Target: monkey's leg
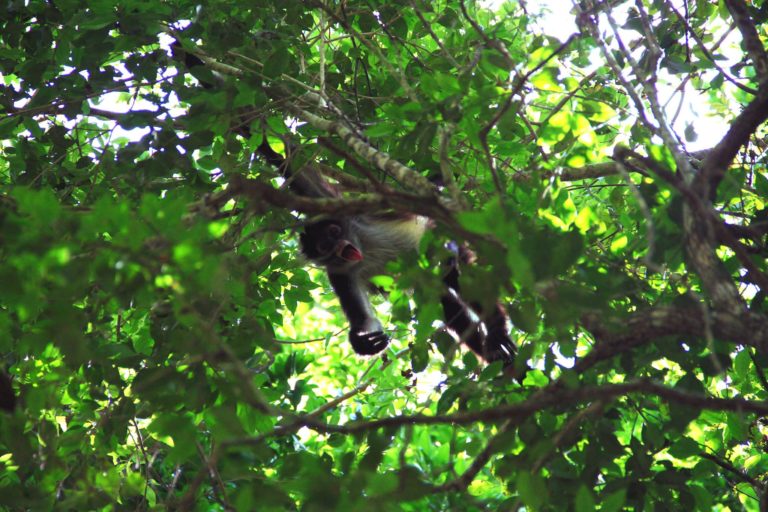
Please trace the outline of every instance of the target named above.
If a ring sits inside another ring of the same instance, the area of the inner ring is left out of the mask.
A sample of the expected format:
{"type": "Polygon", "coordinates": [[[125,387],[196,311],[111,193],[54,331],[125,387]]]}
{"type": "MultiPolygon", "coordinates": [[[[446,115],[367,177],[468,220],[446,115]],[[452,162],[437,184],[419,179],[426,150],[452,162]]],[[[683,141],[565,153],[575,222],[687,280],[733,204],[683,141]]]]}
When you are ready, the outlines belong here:
{"type": "Polygon", "coordinates": [[[448,289],[441,298],[441,304],[443,308],[446,326],[455,332],[468,347],[480,357],[485,358],[484,351],[486,333],[479,318],[473,314],[471,308],[460,298],[458,258],[453,256],[448,261],[449,270],[443,280],[448,289]]]}
{"type": "Polygon", "coordinates": [[[468,249],[462,246],[453,246],[453,251],[456,255],[448,260],[449,269],[444,278],[444,282],[448,288],[447,293],[441,298],[447,326],[456,332],[464,343],[478,355],[488,362],[503,360],[506,366],[513,364],[516,351],[516,347],[507,333],[508,329],[508,317],[502,305],[497,303],[488,315],[484,315],[480,304],[467,305],[460,297],[459,273],[459,264],[474,262],[474,254],[468,249]]]}
{"type": "Polygon", "coordinates": [[[485,359],[489,362],[500,360],[504,361],[506,365],[513,364],[516,353],[516,347],[512,341],[508,334],[508,317],[504,308],[501,304],[497,303],[491,312],[485,319],[485,323],[487,331],[484,350],[485,359]]]}

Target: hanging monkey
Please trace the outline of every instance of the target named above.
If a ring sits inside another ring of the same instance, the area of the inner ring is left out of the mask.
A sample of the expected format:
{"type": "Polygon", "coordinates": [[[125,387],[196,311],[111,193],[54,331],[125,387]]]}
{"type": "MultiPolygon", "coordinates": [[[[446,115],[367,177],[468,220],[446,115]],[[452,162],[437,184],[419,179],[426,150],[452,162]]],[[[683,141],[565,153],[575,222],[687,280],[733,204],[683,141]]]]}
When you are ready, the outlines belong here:
{"type": "MultiPolygon", "coordinates": [[[[300,236],[301,251],[309,261],[325,267],[330,283],[350,324],[349,340],[355,352],[361,355],[373,355],[385,349],[390,339],[377,318],[369,297],[369,278],[384,271],[385,264],[405,252],[416,249],[427,226],[427,219],[413,214],[392,214],[386,215],[362,214],[358,215],[342,215],[307,224],[300,236]]],[[[508,317],[503,307],[498,304],[485,318],[478,304],[468,305],[461,299],[459,285],[459,265],[472,263],[474,257],[470,251],[460,247],[448,262],[448,271],[444,278],[447,289],[441,298],[447,328],[452,331],[475,353],[488,362],[500,360],[510,367],[516,353],[514,344],[507,334],[508,317]]],[[[295,194],[312,198],[341,198],[341,191],[328,182],[319,171],[308,165],[294,173],[291,161],[274,151],[265,138],[256,151],[287,180],[290,188],[295,194]]],[[[173,47],[174,53],[179,52],[187,68],[205,64],[199,58],[183,51],[176,42],[173,47]]],[[[246,137],[251,135],[246,123],[241,123],[236,132],[246,137]]],[[[201,83],[206,88],[214,88],[212,84],[201,83]]]]}
{"type": "MultiPolygon", "coordinates": [[[[354,350],[360,355],[372,355],[384,349],[389,342],[389,337],[385,334],[370,302],[368,291],[370,278],[383,272],[385,264],[405,252],[416,249],[427,226],[427,219],[413,214],[394,214],[390,215],[357,215],[326,219],[306,225],[300,237],[301,250],[305,257],[314,263],[325,267],[331,285],[350,324],[349,338],[354,350]]],[[[289,182],[289,187],[297,194],[315,198],[330,197],[340,197],[340,193],[312,168],[304,168],[296,173],[292,172],[290,163],[272,149],[265,139],[258,149],[259,154],[276,167],[289,182]]]]}
{"type": "MultiPolygon", "coordinates": [[[[410,214],[401,214],[388,216],[364,214],[323,220],[307,225],[300,237],[302,254],[311,261],[326,268],[330,283],[350,324],[349,339],[354,350],[360,355],[372,355],[384,349],[390,341],[375,314],[368,295],[368,279],[384,270],[385,264],[407,251],[416,249],[427,226],[426,218],[410,214]]],[[[468,305],[461,299],[459,283],[459,265],[474,263],[474,254],[464,247],[450,244],[452,251],[457,253],[447,261],[448,271],[443,280],[447,288],[441,298],[446,326],[477,355],[489,362],[500,360],[509,365],[513,364],[516,348],[507,333],[508,320],[505,309],[498,303],[484,319],[479,304],[468,305]]],[[[257,150],[270,163],[279,169],[295,193],[312,197],[340,197],[340,193],[315,169],[304,168],[294,174],[291,169],[290,163],[274,151],[265,140],[257,150]]]]}

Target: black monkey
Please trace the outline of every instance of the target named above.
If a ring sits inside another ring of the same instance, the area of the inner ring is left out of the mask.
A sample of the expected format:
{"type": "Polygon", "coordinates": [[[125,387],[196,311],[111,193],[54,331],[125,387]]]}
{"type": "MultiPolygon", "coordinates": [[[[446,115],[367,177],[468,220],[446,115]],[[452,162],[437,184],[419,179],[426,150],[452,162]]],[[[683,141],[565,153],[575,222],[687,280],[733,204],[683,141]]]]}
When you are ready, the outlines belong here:
{"type": "MultiPolygon", "coordinates": [[[[390,216],[392,217],[365,215],[321,220],[307,225],[300,236],[301,250],[308,259],[325,267],[332,287],[350,324],[350,341],[354,350],[361,355],[373,355],[385,349],[390,339],[383,331],[370,302],[367,288],[370,277],[382,272],[386,263],[405,251],[416,249],[426,226],[426,219],[412,215],[390,216]]],[[[340,193],[313,166],[305,166],[295,172],[291,167],[291,154],[286,158],[274,151],[265,138],[257,149],[258,153],[287,179],[290,189],[298,195],[316,198],[339,197],[340,193]]],[[[183,62],[187,69],[206,65],[200,58],[183,50],[177,40],[172,46],[174,57],[183,62]]],[[[236,133],[247,138],[251,136],[248,120],[243,120],[236,129],[236,133]]],[[[201,81],[202,86],[207,89],[216,88],[216,83],[201,81]]],[[[218,76],[212,74],[214,81],[218,81],[218,76]]]]}
{"type": "MultiPolygon", "coordinates": [[[[302,252],[310,260],[325,267],[331,284],[350,323],[350,341],[357,354],[372,355],[384,349],[389,340],[375,314],[368,297],[368,279],[382,271],[386,263],[406,251],[415,249],[427,226],[426,219],[413,215],[404,214],[391,216],[359,215],[323,220],[307,225],[300,237],[302,252]]],[[[468,249],[451,242],[448,247],[456,254],[447,261],[448,270],[443,280],[447,288],[441,299],[446,324],[470,349],[487,362],[503,361],[505,366],[512,366],[517,348],[507,334],[508,317],[502,305],[498,304],[486,315],[479,304],[467,305],[460,296],[459,265],[473,263],[476,256],[468,249]]],[[[288,162],[270,148],[265,140],[259,148],[259,153],[291,180],[290,185],[297,194],[319,197],[336,197],[340,195],[318,172],[308,169],[293,173],[288,162]]]]}
{"type": "MultiPolygon", "coordinates": [[[[311,261],[325,267],[331,284],[350,325],[349,339],[354,350],[360,355],[373,355],[384,349],[389,342],[389,337],[384,333],[369,299],[368,291],[370,278],[382,272],[387,262],[410,250],[416,250],[427,225],[426,218],[410,214],[394,214],[390,215],[356,215],[322,220],[306,225],[300,239],[302,253],[311,261]]],[[[257,150],[265,160],[277,168],[289,182],[289,187],[297,194],[310,197],[339,197],[340,193],[316,170],[310,166],[305,166],[297,172],[293,172],[289,161],[274,151],[265,139],[257,150]]]]}
{"type": "MultiPolygon", "coordinates": [[[[349,338],[355,352],[362,355],[373,355],[387,347],[390,338],[384,332],[369,299],[369,279],[383,271],[386,263],[404,252],[416,249],[428,223],[425,218],[410,214],[392,214],[388,215],[355,215],[324,219],[305,226],[300,238],[302,253],[311,261],[325,267],[332,287],[350,324],[349,338]]],[[[456,333],[471,350],[488,362],[503,360],[508,367],[514,361],[515,347],[507,333],[507,314],[500,304],[483,319],[479,305],[468,306],[459,295],[459,263],[470,263],[474,256],[465,248],[459,247],[448,263],[449,270],[444,279],[447,289],[441,299],[447,327],[456,333]]],[[[317,198],[340,197],[340,191],[329,183],[311,164],[295,171],[291,167],[290,150],[287,158],[274,151],[265,138],[256,151],[286,178],[292,191],[301,196],[317,198]]],[[[199,58],[182,50],[176,42],[173,46],[174,53],[188,68],[205,65],[199,58]]],[[[236,130],[241,136],[250,137],[251,133],[247,122],[241,122],[236,130]]],[[[206,88],[214,88],[212,83],[201,83],[206,88]]]]}
{"type": "Polygon", "coordinates": [[[368,295],[369,279],[383,271],[386,263],[406,251],[416,249],[427,223],[425,218],[412,215],[389,219],[375,216],[362,215],[349,218],[325,220],[307,226],[300,239],[303,254],[312,261],[325,266],[331,286],[338,297],[343,310],[350,324],[349,338],[354,350],[361,355],[371,355],[385,349],[390,339],[383,331],[381,324],[376,317],[368,295]]]}
{"type": "MultiPolygon", "coordinates": [[[[349,339],[355,351],[363,355],[371,355],[385,349],[390,339],[383,331],[370,302],[368,292],[370,278],[382,272],[387,262],[407,251],[416,249],[427,224],[426,218],[405,214],[401,215],[359,215],[321,220],[307,225],[300,237],[302,253],[311,261],[325,267],[332,287],[350,324],[349,339]]],[[[298,194],[314,197],[334,197],[339,195],[320,174],[304,168],[299,173],[292,173],[288,162],[280,162],[278,167],[290,182],[291,189],[298,194]]],[[[265,141],[259,148],[259,154],[268,155],[267,160],[274,164],[278,163],[271,149],[265,141]]]]}

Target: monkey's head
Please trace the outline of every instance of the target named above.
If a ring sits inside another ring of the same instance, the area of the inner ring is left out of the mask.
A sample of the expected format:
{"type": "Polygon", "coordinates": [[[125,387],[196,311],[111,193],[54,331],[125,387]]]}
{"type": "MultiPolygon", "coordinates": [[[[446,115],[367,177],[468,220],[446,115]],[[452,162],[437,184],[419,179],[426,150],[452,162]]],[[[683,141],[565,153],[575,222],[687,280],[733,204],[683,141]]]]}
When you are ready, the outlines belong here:
{"type": "Polygon", "coordinates": [[[309,259],[317,263],[324,265],[330,269],[339,271],[348,270],[364,259],[360,249],[360,245],[355,238],[351,236],[348,222],[337,220],[323,220],[305,227],[304,233],[300,234],[300,240],[303,254],[309,259]]]}

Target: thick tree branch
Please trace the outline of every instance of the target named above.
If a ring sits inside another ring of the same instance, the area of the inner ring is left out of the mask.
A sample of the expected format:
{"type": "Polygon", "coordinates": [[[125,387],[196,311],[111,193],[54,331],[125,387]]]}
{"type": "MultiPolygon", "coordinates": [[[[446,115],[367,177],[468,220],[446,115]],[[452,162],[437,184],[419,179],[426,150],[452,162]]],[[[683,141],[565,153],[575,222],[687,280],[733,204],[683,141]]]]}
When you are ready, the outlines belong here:
{"type": "MultiPolygon", "coordinates": [[[[433,184],[419,173],[372,146],[342,120],[332,121],[316,115],[297,103],[288,101],[292,97],[280,86],[263,86],[264,92],[274,99],[284,101],[280,103],[292,114],[305,121],[318,130],[337,135],[349,147],[357,154],[404,186],[425,197],[437,197],[437,192],[433,184]]],[[[183,51],[193,56],[210,69],[224,75],[242,77],[247,73],[238,67],[219,62],[198,49],[183,48],[183,51]]],[[[298,84],[308,92],[300,97],[304,105],[323,106],[337,113],[338,109],[329,106],[328,100],[309,86],[296,81],[291,76],[291,81],[298,84]]],[[[322,5],[318,5],[338,22],[343,23],[336,14],[322,5]]],[[[264,65],[257,62],[260,67],[264,65]]]]}
{"type": "Polygon", "coordinates": [[[404,165],[383,152],[378,150],[364,140],[359,137],[343,123],[326,120],[300,107],[295,106],[288,106],[289,110],[316,128],[338,136],[353,150],[360,156],[373,165],[386,173],[402,185],[415,191],[420,195],[427,197],[437,196],[434,185],[414,170],[404,165]]]}
{"type": "Polygon", "coordinates": [[[702,286],[712,303],[714,309],[734,315],[739,315],[746,311],[746,306],[733,279],[726,269],[716,252],[718,227],[713,219],[715,213],[697,196],[695,200],[690,200],[684,204],[684,217],[685,245],[688,258],[697,275],[701,278],[702,286]]]}
{"type": "MultiPolygon", "coordinates": [[[[599,315],[585,315],[582,319],[582,325],[595,336],[597,342],[592,351],[578,361],[573,368],[578,372],[584,372],[599,362],[635,348],[668,336],[681,338],[690,343],[691,339],[703,338],[706,334],[706,320],[700,306],[661,306],[639,312],[612,325],[604,323],[599,315]]],[[[751,312],[735,315],[715,310],[707,313],[711,318],[713,335],[722,340],[753,347],[763,353],[768,353],[768,319],[762,314],[751,312]]]]}
{"type": "MultiPolygon", "coordinates": [[[[552,176],[556,176],[562,181],[578,181],[620,175],[618,162],[602,162],[600,163],[586,165],[582,167],[566,167],[556,171],[551,171],[543,173],[543,177],[547,178],[552,176]]],[[[661,175],[659,172],[660,167],[658,164],[652,165],[648,163],[654,161],[646,157],[640,160],[635,152],[630,152],[624,162],[629,172],[637,172],[643,174],[647,171],[651,171],[670,182],[668,174],[661,175]]],[[[689,160],[697,165],[699,161],[705,157],[711,150],[707,149],[689,153],[689,160]]],[[[618,156],[619,148],[614,149],[614,155],[618,156]]],[[[530,178],[529,175],[524,174],[523,177],[530,178]]]]}
{"type": "Polygon", "coordinates": [[[215,208],[236,197],[246,197],[257,210],[263,209],[265,205],[274,206],[311,214],[353,215],[392,211],[415,213],[435,219],[448,219],[448,212],[435,202],[425,201],[423,197],[399,193],[389,195],[361,194],[352,198],[311,198],[297,195],[287,190],[278,189],[271,185],[255,179],[245,178],[239,175],[233,175],[230,181],[230,187],[207,200],[206,204],[215,208]]]}
{"type": "Polygon", "coordinates": [[[726,5],[743,37],[745,47],[755,66],[760,82],[759,90],[752,101],[736,118],[723,138],[704,160],[701,171],[694,181],[694,189],[704,198],[713,198],[719,184],[740,148],[748,142],[749,138],[768,117],[768,57],[752,20],[749,15],[746,3],[742,0],[725,0],[726,5]]]}

